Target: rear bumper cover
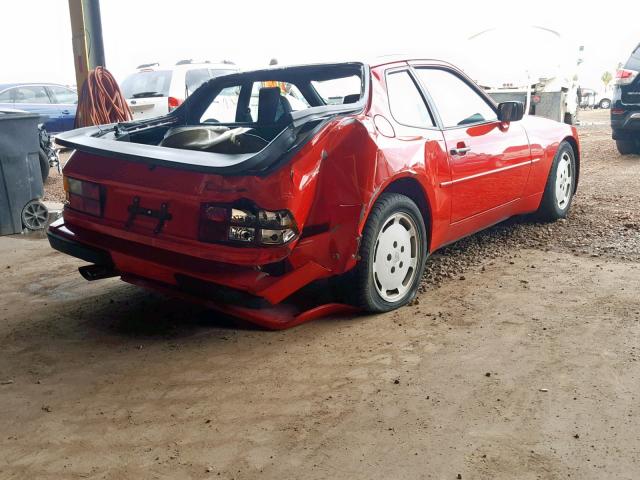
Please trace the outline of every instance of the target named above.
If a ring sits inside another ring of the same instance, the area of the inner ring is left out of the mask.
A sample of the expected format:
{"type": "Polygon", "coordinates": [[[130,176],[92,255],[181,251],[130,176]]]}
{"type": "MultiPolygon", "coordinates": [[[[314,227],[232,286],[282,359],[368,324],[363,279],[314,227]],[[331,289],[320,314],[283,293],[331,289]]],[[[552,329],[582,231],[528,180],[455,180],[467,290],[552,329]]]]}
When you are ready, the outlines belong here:
{"type": "Polygon", "coordinates": [[[47,233],[48,240],[52,248],[66,254],[97,265],[112,265],[113,263],[111,256],[107,251],[77,242],[77,241],[69,239],[61,235],[54,230],[48,230],[47,233]]]}
{"type": "Polygon", "coordinates": [[[271,304],[277,304],[312,281],[331,275],[329,270],[313,261],[309,261],[280,276],[271,276],[256,266],[250,267],[216,262],[197,257],[190,256],[98,233],[65,223],[63,218],[51,224],[47,233],[51,247],[59,251],[94,264],[112,266],[122,274],[123,279],[132,278],[145,279],[150,282],[179,290],[184,286],[183,278],[198,279],[203,285],[210,285],[213,289],[217,286],[264,299],[271,304]]]}
{"type": "Polygon", "coordinates": [[[640,138],[640,111],[631,111],[621,115],[611,115],[611,121],[612,135],[613,139],[618,140],[636,139],[640,138]]]}

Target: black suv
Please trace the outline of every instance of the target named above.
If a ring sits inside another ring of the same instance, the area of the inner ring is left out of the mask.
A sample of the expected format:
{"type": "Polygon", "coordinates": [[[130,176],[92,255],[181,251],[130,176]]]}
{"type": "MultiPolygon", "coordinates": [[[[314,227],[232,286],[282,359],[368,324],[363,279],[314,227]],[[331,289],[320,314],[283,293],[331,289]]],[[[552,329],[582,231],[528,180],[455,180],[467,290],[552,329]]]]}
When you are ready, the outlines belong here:
{"type": "Polygon", "coordinates": [[[620,153],[625,154],[640,153],[640,43],[634,51],[622,69],[618,70],[616,76],[611,107],[611,118],[612,136],[620,153]]]}

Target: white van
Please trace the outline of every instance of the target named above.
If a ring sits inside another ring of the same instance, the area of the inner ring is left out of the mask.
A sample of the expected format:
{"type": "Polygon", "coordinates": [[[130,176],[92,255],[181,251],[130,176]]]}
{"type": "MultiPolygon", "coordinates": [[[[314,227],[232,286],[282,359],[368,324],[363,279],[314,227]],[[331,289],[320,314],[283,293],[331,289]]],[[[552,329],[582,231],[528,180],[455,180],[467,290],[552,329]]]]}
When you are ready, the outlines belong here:
{"type": "Polygon", "coordinates": [[[161,67],[158,63],[139,65],[138,71],[128,76],[121,84],[122,91],[132,111],[134,120],[149,118],[164,115],[176,108],[203,83],[209,79],[236,72],[240,70],[231,62],[213,63],[208,62],[194,63],[190,60],[181,60],[175,66],[161,67]]]}

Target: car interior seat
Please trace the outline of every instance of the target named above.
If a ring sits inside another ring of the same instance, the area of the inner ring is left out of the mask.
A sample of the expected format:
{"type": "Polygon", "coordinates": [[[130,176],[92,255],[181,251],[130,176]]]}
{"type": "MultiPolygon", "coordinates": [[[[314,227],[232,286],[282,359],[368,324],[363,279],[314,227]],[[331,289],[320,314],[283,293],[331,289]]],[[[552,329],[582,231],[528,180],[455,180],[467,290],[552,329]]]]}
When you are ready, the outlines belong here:
{"type": "Polygon", "coordinates": [[[266,125],[264,126],[280,125],[291,122],[291,114],[292,109],[290,103],[285,97],[281,95],[279,87],[264,87],[259,90],[258,114],[257,121],[259,126],[266,125]]]}

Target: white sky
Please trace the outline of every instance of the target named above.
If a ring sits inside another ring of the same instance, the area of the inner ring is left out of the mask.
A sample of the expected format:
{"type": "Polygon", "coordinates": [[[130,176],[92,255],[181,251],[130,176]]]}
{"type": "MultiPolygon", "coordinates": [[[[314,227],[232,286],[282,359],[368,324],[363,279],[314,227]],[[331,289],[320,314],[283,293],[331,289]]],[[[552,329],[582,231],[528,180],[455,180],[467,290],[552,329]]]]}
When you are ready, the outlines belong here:
{"type": "MultiPolygon", "coordinates": [[[[640,1],[630,0],[610,4],[573,0],[455,1],[427,2],[396,0],[392,2],[333,0],[303,1],[243,1],[227,2],[208,0],[101,0],[101,7],[107,68],[120,80],[142,63],[157,61],[171,65],[180,59],[189,58],[215,61],[227,58],[246,68],[265,66],[275,56],[281,64],[302,63],[398,53],[404,53],[453,61],[460,57],[469,36],[482,30],[504,24],[516,26],[537,25],[555,29],[574,45],[585,45],[584,60],[580,74],[580,82],[583,87],[600,88],[600,75],[606,70],[614,72],[618,62],[624,62],[640,40],[640,1]]],[[[47,81],[75,84],[68,5],[67,0],[4,0],[0,41],[0,83],[14,81],[47,81]]],[[[478,56],[487,55],[487,65],[503,57],[506,62],[518,53],[518,37],[504,38],[504,44],[478,56]]]]}

